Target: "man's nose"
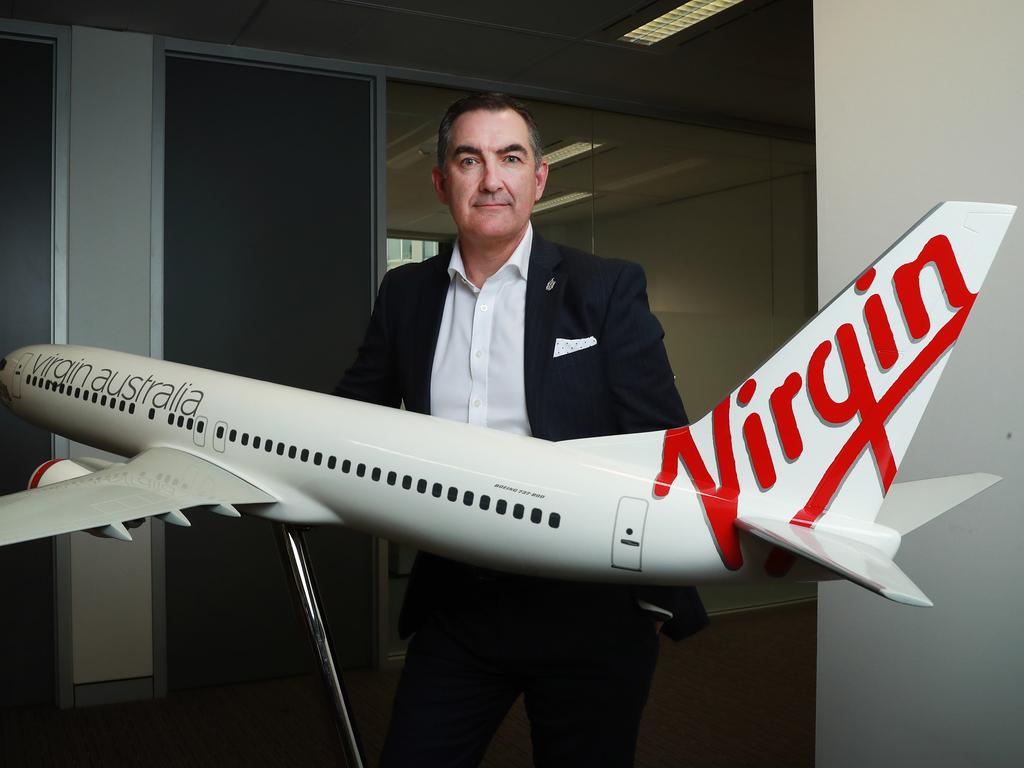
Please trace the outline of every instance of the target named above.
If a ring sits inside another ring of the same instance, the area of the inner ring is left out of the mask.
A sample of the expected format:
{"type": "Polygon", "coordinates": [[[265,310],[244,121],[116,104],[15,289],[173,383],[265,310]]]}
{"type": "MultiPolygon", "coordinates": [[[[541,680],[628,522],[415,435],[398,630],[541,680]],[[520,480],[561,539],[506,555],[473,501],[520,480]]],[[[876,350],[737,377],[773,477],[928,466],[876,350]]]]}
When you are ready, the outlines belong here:
{"type": "Polygon", "coordinates": [[[484,166],[484,172],[481,179],[481,190],[487,192],[492,193],[500,190],[503,186],[503,181],[500,174],[499,164],[493,161],[487,161],[484,166]]]}

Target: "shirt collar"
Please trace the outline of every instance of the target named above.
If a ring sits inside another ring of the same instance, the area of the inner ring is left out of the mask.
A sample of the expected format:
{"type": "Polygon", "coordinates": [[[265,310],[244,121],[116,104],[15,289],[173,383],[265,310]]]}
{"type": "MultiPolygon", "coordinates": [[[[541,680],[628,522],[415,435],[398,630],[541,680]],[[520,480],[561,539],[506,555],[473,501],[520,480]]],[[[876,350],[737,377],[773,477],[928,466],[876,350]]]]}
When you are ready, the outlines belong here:
{"type": "MultiPolygon", "coordinates": [[[[528,222],[528,227],[523,237],[509,258],[490,279],[500,276],[519,274],[520,279],[525,281],[528,277],[529,261],[533,237],[532,222],[528,222]]],[[[458,274],[467,286],[477,289],[467,277],[458,241],[456,240],[447,270],[451,280],[458,274]]]]}

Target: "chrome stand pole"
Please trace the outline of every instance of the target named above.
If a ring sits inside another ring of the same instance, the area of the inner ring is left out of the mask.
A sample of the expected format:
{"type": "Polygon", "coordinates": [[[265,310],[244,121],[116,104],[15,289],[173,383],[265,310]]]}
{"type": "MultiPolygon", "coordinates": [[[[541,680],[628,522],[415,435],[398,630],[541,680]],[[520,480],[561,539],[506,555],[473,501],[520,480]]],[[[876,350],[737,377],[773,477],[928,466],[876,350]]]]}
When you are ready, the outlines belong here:
{"type": "Polygon", "coordinates": [[[348,768],[365,768],[366,762],[356,727],[351,715],[351,707],[342,680],[340,667],[336,664],[333,648],[323,614],[320,597],[305,541],[303,528],[281,524],[275,524],[281,555],[286,564],[294,597],[304,616],[310,638],[320,665],[320,672],[331,701],[348,768]]]}

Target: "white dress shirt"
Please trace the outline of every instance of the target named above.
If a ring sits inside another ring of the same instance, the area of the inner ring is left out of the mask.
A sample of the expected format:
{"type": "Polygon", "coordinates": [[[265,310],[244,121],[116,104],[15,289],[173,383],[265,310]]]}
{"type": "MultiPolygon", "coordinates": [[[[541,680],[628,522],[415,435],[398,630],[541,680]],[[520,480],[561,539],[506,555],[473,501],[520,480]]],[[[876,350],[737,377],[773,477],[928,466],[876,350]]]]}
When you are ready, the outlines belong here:
{"type": "Polygon", "coordinates": [[[528,224],[526,233],[508,260],[478,288],[467,278],[458,242],[454,248],[448,268],[450,281],[433,360],[430,393],[431,415],[525,435],[531,434],[525,399],[524,370],[524,336],[525,302],[530,251],[533,239],[532,224],[528,224]]]}
{"type": "MultiPolygon", "coordinates": [[[[533,234],[531,223],[523,238],[505,264],[478,288],[467,278],[458,242],[454,248],[448,267],[450,280],[432,365],[430,400],[431,415],[525,435],[531,435],[525,398],[524,373],[524,329],[526,288],[533,234]]],[[[641,608],[667,619],[672,617],[672,612],[638,599],[641,608]]]]}

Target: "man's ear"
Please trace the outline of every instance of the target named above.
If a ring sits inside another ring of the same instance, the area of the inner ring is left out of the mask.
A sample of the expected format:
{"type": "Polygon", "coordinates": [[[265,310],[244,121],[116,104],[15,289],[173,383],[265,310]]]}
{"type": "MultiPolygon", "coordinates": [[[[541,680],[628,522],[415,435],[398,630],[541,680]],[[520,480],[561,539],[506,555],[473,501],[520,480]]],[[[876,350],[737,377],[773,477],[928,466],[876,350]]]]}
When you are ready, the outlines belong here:
{"type": "Polygon", "coordinates": [[[536,193],[534,202],[539,201],[544,191],[548,177],[549,167],[547,161],[542,160],[540,166],[536,169],[535,174],[537,185],[536,193]]]}
{"type": "Polygon", "coordinates": [[[449,202],[446,184],[446,178],[439,167],[432,168],[432,180],[434,188],[440,202],[447,206],[449,202]]]}

